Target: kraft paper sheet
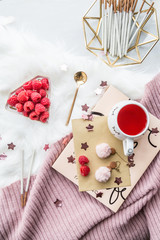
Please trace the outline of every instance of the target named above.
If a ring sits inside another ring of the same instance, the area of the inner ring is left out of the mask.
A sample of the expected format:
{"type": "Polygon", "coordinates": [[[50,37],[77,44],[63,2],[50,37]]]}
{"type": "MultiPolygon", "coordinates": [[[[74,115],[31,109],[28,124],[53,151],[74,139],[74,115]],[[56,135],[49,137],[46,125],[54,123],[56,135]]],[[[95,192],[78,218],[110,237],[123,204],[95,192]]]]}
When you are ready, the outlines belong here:
{"type": "Polygon", "coordinates": [[[75,154],[76,156],[77,172],[79,184],[79,191],[97,190],[101,189],[112,188],[119,186],[123,187],[126,186],[130,186],[130,175],[129,168],[127,165],[128,159],[123,153],[122,141],[115,138],[109,131],[107,121],[107,117],[95,117],[92,122],[90,121],[85,121],[81,119],[73,120],[72,123],[73,135],[75,154]],[[119,171],[112,170],[111,174],[111,178],[106,183],[102,183],[98,182],[95,178],[95,173],[98,168],[104,166],[109,166],[111,161],[115,161],[119,167],[119,171]],[[112,147],[116,149],[116,154],[112,155],[105,159],[101,159],[97,156],[96,151],[96,144],[107,143],[112,147]],[[89,175],[85,177],[80,174],[80,166],[78,159],[80,155],[85,155],[89,160],[88,166],[90,167],[90,171],[89,175]],[[89,123],[94,126],[93,131],[88,131],[86,128],[89,123]],[[86,149],[81,149],[81,143],[85,143],[86,142],[89,147],[85,150],[86,149]],[[120,178],[120,183],[116,184],[116,178],[120,178]]]}

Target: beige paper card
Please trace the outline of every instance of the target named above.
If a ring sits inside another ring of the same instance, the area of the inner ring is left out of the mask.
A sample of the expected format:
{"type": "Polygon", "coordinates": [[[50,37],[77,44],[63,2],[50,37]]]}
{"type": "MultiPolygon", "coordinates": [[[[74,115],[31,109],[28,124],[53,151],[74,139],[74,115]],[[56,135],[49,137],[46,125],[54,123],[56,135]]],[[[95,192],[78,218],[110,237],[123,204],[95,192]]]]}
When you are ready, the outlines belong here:
{"type": "Polygon", "coordinates": [[[129,167],[127,166],[128,160],[126,156],[124,156],[123,151],[122,142],[114,137],[109,131],[107,121],[107,117],[95,117],[93,121],[90,123],[93,127],[93,131],[88,131],[86,128],[90,121],[85,121],[81,119],[73,120],[72,122],[73,134],[75,154],[76,156],[77,171],[79,186],[79,191],[97,190],[100,189],[113,188],[118,186],[122,187],[126,186],[130,186],[130,176],[129,167]],[[119,171],[112,170],[111,177],[108,182],[104,183],[98,182],[95,178],[95,173],[98,168],[102,166],[108,166],[113,161],[118,162],[119,167],[119,171]],[[97,155],[95,149],[97,144],[101,143],[108,143],[112,147],[116,149],[116,154],[112,155],[108,158],[104,159],[100,159],[97,155]],[[80,155],[85,155],[89,160],[88,166],[90,167],[90,171],[89,175],[85,177],[80,174],[80,166],[78,159],[80,155]],[[82,144],[87,143],[88,148],[82,148],[82,144]]]}
{"type": "MultiPolygon", "coordinates": [[[[110,209],[115,212],[118,210],[132,190],[152,161],[159,151],[160,149],[160,120],[150,114],[150,124],[149,129],[142,138],[135,142],[136,147],[134,150],[135,155],[131,158],[130,158],[128,163],[130,167],[131,186],[127,187],[118,187],[111,189],[107,189],[88,191],[87,192],[110,209]]],[[[53,165],[52,167],[70,180],[78,186],[78,181],[76,164],[74,160],[75,158],[73,138],[64,150],[53,165]]],[[[98,102],[94,108],[93,107],[93,111],[100,112],[107,116],[114,105],[120,101],[128,99],[126,96],[116,89],[114,87],[110,86],[103,96],[98,102]]]]}

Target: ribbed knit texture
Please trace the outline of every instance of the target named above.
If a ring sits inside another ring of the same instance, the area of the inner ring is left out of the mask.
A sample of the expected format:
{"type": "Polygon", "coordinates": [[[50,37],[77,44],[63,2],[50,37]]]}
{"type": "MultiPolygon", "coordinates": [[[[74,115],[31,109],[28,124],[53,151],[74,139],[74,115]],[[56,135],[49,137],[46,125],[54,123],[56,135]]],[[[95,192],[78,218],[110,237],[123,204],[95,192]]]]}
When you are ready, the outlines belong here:
{"type": "MultiPolygon", "coordinates": [[[[19,181],[5,188],[0,191],[0,240],[58,240],[74,240],[78,239],[97,240],[110,240],[114,239],[129,240],[145,240],[149,239],[156,240],[160,240],[160,154],[158,154],[145,173],[126,200],[118,212],[115,214],[95,199],[86,193],[79,193],[77,186],[50,167],[65,147],[60,140],[52,146],[45,162],[37,176],[31,178],[30,192],[26,207],[22,211],[20,201],[20,183],[19,181]],[[62,201],[62,206],[57,208],[54,202],[58,199],[62,201]]],[[[152,114],[160,118],[160,74],[154,80],[147,84],[144,96],[141,101],[152,114]]],[[[68,136],[69,141],[72,135],[68,136]]]]}

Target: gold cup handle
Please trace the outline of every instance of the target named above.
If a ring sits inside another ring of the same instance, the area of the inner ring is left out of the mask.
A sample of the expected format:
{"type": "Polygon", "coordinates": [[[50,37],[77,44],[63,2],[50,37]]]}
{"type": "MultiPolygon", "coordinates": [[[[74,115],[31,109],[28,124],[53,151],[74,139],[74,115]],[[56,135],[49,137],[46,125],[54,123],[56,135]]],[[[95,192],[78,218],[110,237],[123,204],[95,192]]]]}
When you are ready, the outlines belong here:
{"type": "Polygon", "coordinates": [[[69,114],[67,119],[66,126],[68,126],[72,113],[75,102],[78,92],[79,88],[79,85],[76,90],[72,104],[69,114]]]}

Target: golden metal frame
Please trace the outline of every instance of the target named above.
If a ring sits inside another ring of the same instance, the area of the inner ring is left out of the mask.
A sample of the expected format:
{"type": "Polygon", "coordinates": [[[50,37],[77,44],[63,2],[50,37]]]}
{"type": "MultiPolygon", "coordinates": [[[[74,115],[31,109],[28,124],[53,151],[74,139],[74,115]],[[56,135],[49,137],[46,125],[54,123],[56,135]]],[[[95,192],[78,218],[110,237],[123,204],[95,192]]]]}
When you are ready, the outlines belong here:
{"type": "MultiPolygon", "coordinates": [[[[138,33],[136,40],[135,45],[129,48],[127,53],[124,57],[120,59],[121,58],[117,57],[113,60],[108,51],[106,55],[104,55],[102,47],[91,47],[91,44],[97,40],[101,46],[102,44],[101,38],[99,34],[102,18],[102,13],[101,2],[102,0],[95,0],[89,9],[88,9],[83,18],[83,27],[85,43],[86,49],[101,59],[103,62],[112,67],[124,66],[129,65],[139,64],[142,63],[159,40],[159,33],[157,15],[156,9],[152,7],[151,11],[144,23],[141,27],[138,33]],[[144,29],[143,29],[146,24],[154,13],[155,17],[156,35],[149,32],[144,29]],[[92,16],[92,17],[88,16],[88,13],[90,13],[90,11],[98,1],[100,2],[99,12],[98,15],[100,16],[96,17],[92,16]],[[152,46],[148,50],[142,58],[140,54],[139,47],[140,47],[153,42],[152,46]],[[152,40],[140,43],[140,37],[142,33],[152,36],[152,40]],[[86,26],[94,35],[89,42],[88,40],[87,42],[87,37],[86,26]],[[88,21],[89,20],[98,20],[98,23],[96,29],[93,28],[88,21]],[[137,59],[131,56],[132,50],[136,49],[137,59]],[[130,60],[130,62],[128,63],[120,63],[120,61],[125,58],[130,60]],[[104,57],[103,59],[102,56],[99,55],[103,53],[104,57]],[[131,54],[129,56],[128,53],[129,53],[131,54]]],[[[144,6],[144,7],[148,8],[142,11],[142,12],[146,12],[149,8],[151,6],[146,0],[144,6]]],[[[134,21],[137,12],[135,12],[133,18],[134,21]]],[[[137,28],[139,26],[138,21],[136,24],[137,28]]]]}

